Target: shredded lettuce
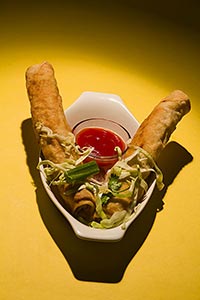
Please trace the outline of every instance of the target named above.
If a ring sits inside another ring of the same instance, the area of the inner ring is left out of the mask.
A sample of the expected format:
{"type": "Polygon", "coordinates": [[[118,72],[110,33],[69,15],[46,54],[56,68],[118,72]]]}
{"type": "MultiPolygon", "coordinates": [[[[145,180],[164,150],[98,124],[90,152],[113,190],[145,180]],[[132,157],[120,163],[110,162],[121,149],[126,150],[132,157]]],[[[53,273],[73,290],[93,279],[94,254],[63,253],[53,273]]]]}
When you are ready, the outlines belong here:
{"type": "Polygon", "coordinates": [[[80,146],[76,144],[74,134],[71,132],[68,133],[67,136],[63,136],[53,132],[51,129],[45,126],[42,123],[38,122],[35,125],[36,130],[39,132],[40,136],[41,137],[45,139],[53,139],[53,138],[57,139],[64,150],[66,155],[66,162],[73,163],[71,164],[77,165],[81,164],[91,153],[94,149],[93,147],[86,147],[80,148],[80,146]]]}
{"type": "Polygon", "coordinates": [[[160,191],[164,185],[162,181],[163,179],[162,173],[150,155],[146,151],[141,148],[137,148],[132,155],[124,159],[123,158],[117,161],[113,167],[107,172],[106,180],[98,189],[98,199],[101,199],[101,208],[103,211],[103,205],[106,205],[112,197],[123,198],[131,198],[131,203],[129,209],[124,211],[116,212],[110,217],[105,217],[99,222],[92,222],[91,226],[95,228],[111,228],[119,225],[124,223],[137,208],[140,195],[146,193],[148,189],[148,184],[147,179],[150,173],[155,174],[157,186],[160,191]],[[124,182],[126,187],[124,189],[123,187],[124,182]]]}
{"type": "Polygon", "coordinates": [[[102,229],[107,229],[115,227],[120,225],[126,222],[126,221],[130,215],[126,210],[121,210],[123,211],[118,211],[113,214],[110,218],[105,218],[100,221],[100,223],[93,221],[91,224],[92,227],[102,229]]]}

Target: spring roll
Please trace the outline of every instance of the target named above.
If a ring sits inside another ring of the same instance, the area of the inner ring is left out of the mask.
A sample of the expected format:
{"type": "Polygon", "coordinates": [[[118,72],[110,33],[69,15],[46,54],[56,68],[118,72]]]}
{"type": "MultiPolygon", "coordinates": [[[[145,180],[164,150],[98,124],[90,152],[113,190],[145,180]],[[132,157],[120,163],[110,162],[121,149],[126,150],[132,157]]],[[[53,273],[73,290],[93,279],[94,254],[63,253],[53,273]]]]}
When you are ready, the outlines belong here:
{"type": "MultiPolygon", "coordinates": [[[[183,92],[179,90],[176,90],[166,97],[157,105],[146,119],[142,122],[128,147],[128,149],[124,155],[125,159],[130,157],[138,147],[143,149],[150,154],[155,163],[160,155],[160,154],[166,145],[173,131],[175,130],[178,123],[182,118],[186,114],[190,111],[191,107],[189,97],[183,92]]],[[[131,202],[130,198],[122,198],[118,199],[114,196],[109,202],[104,209],[108,215],[112,215],[116,211],[121,211],[127,208],[131,202]]],[[[138,190],[137,203],[141,202],[144,195],[145,191],[141,186],[138,190]]],[[[151,174],[148,172],[142,177],[146,180],[148,180],[148,176],[151,174]]],[[[145,162],[145,167],[150,163],[147,159],[145,162]]]]}
{"type": "Polygon", "coordinates": [[[65,151],[56,138],[49,140],[41,136],[41,131],[40,124],[51,129],[51,131],[60,135],[67,136],[68,132],[70,131],[70,127],[66,120],[63,109],[62,104],[62,100],[58,90],[53,68],[49,63],[45,62],[41,64],[34,65],[27,69],[26,74],[26,85],[29,98],[31,106],[31,111],[33,126],[36,136],[40,146],[45,158],[57,163],[64,161],[65,157],[65,151]]]}
{"type": "MultiPolygon", "coordinates": [[[[33,126],[37,140],[40,146],[45,159],[57,163],[62,163],[67,159],[65,150],[62,146],[62,144],[58,138],[61,137],[65,138],[71,132],[71,128],[67,122],[62,105],[62,99],[59,92],[54,74],[54,70],[51,64],[44,62],[45,63],[33,65],[26,70],[26,84],[28,96],[30,101],[33,126]],[[43,133],[44,128],[50,129],[55,136],[55,138],[47,138],[43,133]]],[[[60,195],[71,213],[76,216],[80,215],[87,219],[91,219],[95,209],[95,203],[93,194],[86,190],[71,196],[66,196],[66,192],[69,186],[67,185],[57,187],[60,195]]]]}
{"type": "Polygon", "coordinates": [[[131,142],[125,156],[126,157],[130,156],[136,147],[140,147],[147,151],[156,162],[160,154],[166,145],[171,135],[176,128],[177,124],[181,120],[183,116],[189,112],[191,108],[189,97],[183,92],[179,90],[175,90],[161,101],[153,110],[150,114],[142,123],[138,129],[131,142]]]}
{"type": "Polygon", "coordinates": [[[64,186],[60,186],[59,189],[59,193],[62,197],[62,199],[63,203],[67,210],[71,212],[73,216],[77,218],[78,219],[84,220],[88,222],[92,221],[93,217],[95,213],[95,206],[96,204],[94,195],[88,190],[86,189],[82,189],[74,194],[65,196],[66,187],[64,186]]]}

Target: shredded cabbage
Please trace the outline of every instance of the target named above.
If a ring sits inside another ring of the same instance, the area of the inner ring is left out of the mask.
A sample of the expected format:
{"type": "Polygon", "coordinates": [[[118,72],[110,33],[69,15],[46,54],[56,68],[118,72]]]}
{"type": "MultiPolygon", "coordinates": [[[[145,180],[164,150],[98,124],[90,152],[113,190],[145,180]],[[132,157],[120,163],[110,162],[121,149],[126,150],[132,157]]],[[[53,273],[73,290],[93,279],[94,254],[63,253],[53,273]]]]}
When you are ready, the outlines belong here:
{"type": "MultiPolygon", "coordinates": [[[[98,203],[99,199],[103,199],[102,202],[105,201],[105,196],[107,196],[106,201],[113,198],[111,197],[124,198],[131,198],[131,203],[129,209],[116,212],[110,217],[104,217],[99,223],[93,221],[91,224],[92,227],[97,228],[111,228],[119,225],[124,223],[136,209],[138,205],[138,201],[142,190],[146,193],[148,189],[148,182],[146,181],[150,173],[155,174],[157,186],[160,191],[164,186],[162,173],[155,163],[151,156],[143,149],[138,147],[131,156],[127,157],[128,158],[118,160],[115,164],[107,173],[106,179],[98,188],[98,203]],[[126,183],[126,189],[120,189],[120,183],[126,183]]],[[[101,217],[103,210],[103,205],[98,205],[98,213],[101,217]]]]}
{"type": "Polygon", "coordinates": [[[74,164],[74,166],[81,164],[91,153],[94,149],[93,147],[86,147],[80,148],[80,146],[76,144],[74,134],[71,132],[68,133],[67,136],[63,136],[53,132],[51,129],[45,126],[39,122],[37,122],[35,126],[37,131],[40,133],[40,137],[46,138],[46,139],[50,138],[53,139],[53,138],[57,139],[60,143],[60,145],[64,148],[66,156],[66,162],[71,163],[69,164],[74,164]]]}
{"type": "Polygon", "coordinates": [[[110,218],[106,218],[102,219],[100,223],[93,221],[91,224],[92,227],[102,229],[107,229],[115,227],[122,224],[122,223],[126,222],[126,219],[128,219],[129,215],[126,210],[121,210],[123,211],[118,211],[113,214],[110,218]]]}

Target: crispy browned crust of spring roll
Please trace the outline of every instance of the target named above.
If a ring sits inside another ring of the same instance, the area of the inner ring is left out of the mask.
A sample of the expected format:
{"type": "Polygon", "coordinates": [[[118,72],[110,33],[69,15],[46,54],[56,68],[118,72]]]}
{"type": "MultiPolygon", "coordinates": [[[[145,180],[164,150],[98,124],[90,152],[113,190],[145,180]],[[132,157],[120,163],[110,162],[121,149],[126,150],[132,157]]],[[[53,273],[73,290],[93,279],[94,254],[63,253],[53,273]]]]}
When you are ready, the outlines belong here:
{"type": "Polygon", "coordinates": [[[147,151],[152,157],[156,161],[167,143],[173,131],[175,130],[178,123],[182,118],[186,114],[190,111],[191,107],[189,97],[185,93],[180,90],[175,90],[161,101],[153,110],[147,118],[141,124],[133,138],[125,155],[125,157],[131,155],[136,147],[140,147],[147,151]]]}
{"type": "Polygon", "coordinates": [[[62,197],[63,203],[67,210],[71,212],[76,218],[86,220],[87,222],[92,221],[95,211],[95,205],[96,207],[95,199],[94,195],[88,190],[87,189],[83,189],[79,191],[74,195],[65,195],[65,186],[60,185],[62,186],[59,187],[59,192],[62,197]]]}
{"type": "Polygon", "coordinates": [[[31,107],[32,120],[35,133],[38,141],[40,145],[45,158],[57,163],[64,161],[65,157],[65,153],[63,148],[57,139],[53,139],[49,140],[40,136],[40,129],[38,123],[51,129],[53,132],[63,136],[67,136],[68,132],[70,131],[70,127],[66,120],[63,109],[61,96],[60,96],[56,81],[53,68],[47,61],[43,63],[34,65],[28,68],[26,72],[26,85],[31,107]]]}
{"type": "MultiPolygon", "coordinates": [[[[64,149],[60,143],[56,138],[50,138],[42,137],[39,124],[49,128],[53,131],[52,132],[64,137],[68,135],[71,130],[69,125],[65,117],[62,104],[62,99],[59,92],[54,74],[54,70],[51,64],[44,62],[45,63],[33,65],[26,70],[26,85],[31,107],[32,122],[36,137],[40,146],[45,159],[50,160],[55,163],[61,163],[65,161],[66,157],[64,149]]],[[[95,205],[94,196],[89,191],[85,190],[72,196],[66,196],[65,194],[67,187],[65,186],[58,186],[59,193],[69,211],[77,217],[81,216],[90,219],[95,210],[95,205]]]]}
{"type": "Polygon", "coordinates": [[[86,222],[90,222],[93,218],[95,211],[96,204],[94,195],[88,190],[84,188],[74,194],[70,195],[66,195],[67,188],[65,186],[61,185],[57,187],[59,194],[61,197],[63,204],[65,207],[75,218],[85,220],[86,222]]]}
{"type": "MultiPolygon", "coordinates": [[[[178,123],[182,118],[186,114],[190,111],[191,107],[189,97],[183,92],[179,90],[176,90],[166,97],[157,105],[146,119],[142,122],[132,140],[123,158],[125,158],[133,154],[137,146],[138,147],[142,148],[150,154],[154,160],[156,162],[160,154],[164,148],[168,141],[173,131],[175,130],[178,123]]],[[[128,203],[128,198],[125,202],[124,199],[120,199],[119,200],[114,198],[106,207],[106,213],[110,215],[115,211],[118,211],[124,209],[128,203]]],[[[139,190],[138,202],[140,202],[144,194],[144,190],[139,190]]],[[[146,175],[148,178],[148,173],[146,175]]]]}

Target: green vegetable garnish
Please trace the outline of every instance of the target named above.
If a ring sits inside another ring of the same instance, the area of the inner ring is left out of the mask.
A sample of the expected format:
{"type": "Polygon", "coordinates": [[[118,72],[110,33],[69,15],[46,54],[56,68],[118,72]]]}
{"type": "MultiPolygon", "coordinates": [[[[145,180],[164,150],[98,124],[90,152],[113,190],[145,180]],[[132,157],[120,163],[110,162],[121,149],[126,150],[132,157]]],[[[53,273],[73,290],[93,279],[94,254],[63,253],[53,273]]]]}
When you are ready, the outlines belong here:
{"type": "Polygon", "coordinates": [[[108,188],[113,192],[117,192],[120,188],[122,184],[123,183],[119,182],[119,177],[114,174],[111,174],[110,179],[109,177],[108,188]]]}
{"type": "Polygon", "coordinates": [[[38,165],[38,169],[42,164],[43,166],[44,172],[50,185],[61,185],[66,183],[73,184],[79,184],[79,185],[86,181],[87,178],[91,176],[99,173],[99,168],[96,162],[97,161],[92,161],[76,166],[72,164],[64,163],[60,164],[56,164],[51,161],[47,160],[42,160],[38,165]]]}
{"type": "Polygon", "coordinates": [[[64,171],[64,176],[66,180],[67,183],[73,183],[78,182],[78,183],[82,182],[88,177],[99,173],[99,168],[96,162],[97,161],[91,161],[87,163],[85,163],[76,167],[65,172],[64,171]]]}
{"type": "Polygon", "coordinates": [[[106,194],[102,194],[101,199],[101,201],[102,205],[108,204],[107,203],[110,199],[112,197],[112,193],[108,193],[106,194]]]}

